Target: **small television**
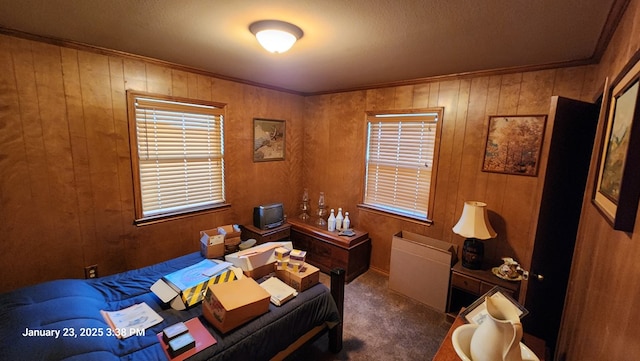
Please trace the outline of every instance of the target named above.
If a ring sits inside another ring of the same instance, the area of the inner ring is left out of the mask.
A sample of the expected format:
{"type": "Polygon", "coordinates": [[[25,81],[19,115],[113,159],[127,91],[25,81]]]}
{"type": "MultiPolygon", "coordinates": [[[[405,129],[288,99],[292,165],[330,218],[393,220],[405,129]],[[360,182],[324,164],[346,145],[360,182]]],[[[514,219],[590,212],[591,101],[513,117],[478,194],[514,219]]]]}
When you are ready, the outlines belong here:
{"type": "Polygon", "coordinates": [[[253,216],[253,222],[255,227],[264,230],[274,228],[279,226],[284,223],[284,211],[282,203],[271,203],[273,204],[262,205],[254,207],[253,216]]]}

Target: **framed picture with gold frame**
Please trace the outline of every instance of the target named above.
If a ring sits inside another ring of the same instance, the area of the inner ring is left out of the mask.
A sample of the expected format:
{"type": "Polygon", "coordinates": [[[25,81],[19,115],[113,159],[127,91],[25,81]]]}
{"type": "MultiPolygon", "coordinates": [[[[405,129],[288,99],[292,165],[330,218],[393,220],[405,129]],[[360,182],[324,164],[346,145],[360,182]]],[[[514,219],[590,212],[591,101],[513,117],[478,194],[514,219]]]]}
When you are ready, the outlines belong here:
{"type": "Polygon", "coordinates": [[[593,197],[593,203],[615,229],[629,232],[633,231],[640,195],[640,183],[637,178],[640,173],[640,101],[640,61],[637,61],[613,87],[609,92],[605,91],[603,107],[608,110],[603,112],[606,119],[599,155],[599,165],[593,197]]]}

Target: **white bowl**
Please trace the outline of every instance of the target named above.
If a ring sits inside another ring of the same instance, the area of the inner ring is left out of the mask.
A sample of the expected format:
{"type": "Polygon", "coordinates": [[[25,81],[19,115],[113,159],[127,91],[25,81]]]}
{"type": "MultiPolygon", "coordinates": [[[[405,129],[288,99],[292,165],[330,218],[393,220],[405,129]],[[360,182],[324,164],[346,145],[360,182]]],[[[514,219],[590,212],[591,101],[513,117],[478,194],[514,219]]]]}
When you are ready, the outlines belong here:
{"type": "MultiPolygon", "coordinates": [[[[473,324],[466,324],[455,329],[452,335],[452,341],[454,349],[459,357],[464,361],[473,361],[471,358],[470,345],[472,336],[479,325],[473,324]]],[[[533,351],[530,350],[527,346],[520,342],[521,356],[523,361],[540,361],[533,351]]]]}

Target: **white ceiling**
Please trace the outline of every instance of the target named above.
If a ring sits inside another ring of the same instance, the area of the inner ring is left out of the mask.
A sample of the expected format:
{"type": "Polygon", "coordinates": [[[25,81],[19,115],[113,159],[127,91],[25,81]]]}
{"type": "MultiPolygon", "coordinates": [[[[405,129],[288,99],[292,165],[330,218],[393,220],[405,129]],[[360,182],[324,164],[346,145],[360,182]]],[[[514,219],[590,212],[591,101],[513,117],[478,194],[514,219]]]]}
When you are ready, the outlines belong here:
{"type": "Polygon", "coordinates": [[[12,30],[117,50],[171,62],[228,77],[307,94],[350,89],[436,76],[486,70],[588,60],[592,59],[610,11],[618,0],[163,0],[0,0],[0,26],[12,30]],[[292,22],[304,30],[304,37],[286,54],[271,54],[262,49],[248,29],[249,23],[264,19],[274,19],[292,22]]]}

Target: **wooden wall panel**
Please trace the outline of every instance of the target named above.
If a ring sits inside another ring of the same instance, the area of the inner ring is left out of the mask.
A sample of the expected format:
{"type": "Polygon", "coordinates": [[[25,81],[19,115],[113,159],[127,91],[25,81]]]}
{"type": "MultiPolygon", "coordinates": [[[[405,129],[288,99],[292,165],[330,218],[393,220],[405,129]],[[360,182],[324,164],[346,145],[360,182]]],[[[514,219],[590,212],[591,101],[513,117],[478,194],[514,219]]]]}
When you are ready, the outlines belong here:
{"type": "MultiPolygon", "coordinates": [[[[602,117],[599,124],[584,200],[577,242],[558,345],[557,360],[619,360],[632,359],[640,350],[640,343],[636,337],[640,332],[640,312],[637,307],[640,302],[640,237],[640,211],[636,217],[636,226],[632,233],[615,231],[591,202],[597,172],[598,154],[605,123],[602,117]]],[[[582,90],[593,99],[602,92],[605,76],[612,81],[619,77],[626,64],[640,53],[640,1],[632,0],[601,61],[592,73],[596,74],[592,79],[589,73],[583,75],[590,83],[589,89],[582,90]]]]}
{"type": "Polygon", "coordinates": [[[266,201],[283,201],[287,209],[293,209],[301,193],[303,132],[302,128],[303,98],[299,96],[227,81],[115,55],[110,56],[1,35],[0,63],[5,71],[0,76],[0,95],[3,105],[0,109],[0,164],[3,170],[0,176],[0,233],[4,236],[0,247],[0,265],[12,271],[11,276],[0,278],[0,292],[51,279],[84,276],[83,267],[98,263],[99,274],[104,275],[140,267],[198,250],[199,231],[225,224],[251,222],[252,207],[266,201]],[[228,209],[140,227],[133,225],[133,191],[125,94],[128,89],[227,103],[226,134],[227,197],[232,205],[228,209]],[[252,161],[253,116],[287,120],[287,155],[285,161],[258,163],[252,161]]]}
{"type": "MultiPolygon", "coordinates": [[[[325,157],[335,148],[342,149],[340,143],[358,144],[363,142],[364,134],[353,133],[337,136],[329,128],[330,142],[319,129],[332,126],[338,118],[345,129],[347,123],[360,124],[367,110],[409,109],[428,106],[444,107],[433,225],[429,226],[386,216],[363,209],[358,210],[353,226],[368,230],[372,239],[371,267],[388,273],[392,235],[402,230],[417,232],[461,246],[464,239],[450,231],[459,217],[465,200],[478,200],[488,202],[491,220],[498,233],[498,237],[486,243],[487,261],[499,264],[502,256],[513,256],[527,266],[532,247],[530,237],[530,219],[536,211],[535,196],[539,181],[539,177],[531,177],[481,172],[481,168],[489,115],[510,114],[547,114],[552,95],[583,96],[586,69],[572,68],[568,70],[550,70],[434,82],[416,85],[367,90],[362,98],[349,92],[326,95],[313,96],[305,99],[305,119],[304,184],[313,184],[315,189],[324,189],[329,200],[337,197],[344,208],[355,209],[362,198],[362,194],[346,196],[342,186],[334,179],[349,179],[362,182],[364,170],[355,176],[353,168],[331,167],[334,159],[325,157]],[[340,98],[349,98],[352,110],[345,116],[340,98]]],[[[364,164],[364,151],[358,158],[350,158],[351,163],[364,164]]]]}

